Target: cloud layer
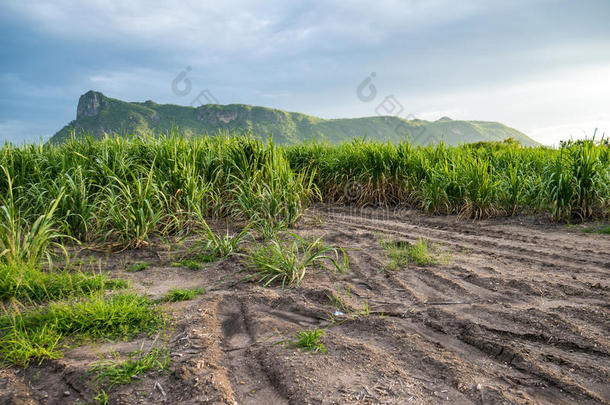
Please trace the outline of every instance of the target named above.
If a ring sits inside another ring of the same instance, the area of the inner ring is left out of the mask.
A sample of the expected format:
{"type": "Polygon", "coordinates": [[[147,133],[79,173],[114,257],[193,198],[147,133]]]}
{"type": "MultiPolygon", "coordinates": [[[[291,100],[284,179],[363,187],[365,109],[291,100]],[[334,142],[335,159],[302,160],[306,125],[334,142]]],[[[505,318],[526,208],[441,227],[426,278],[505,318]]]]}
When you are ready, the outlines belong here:
{"type": "Polygon", "coordinates": [[[522,1],[379,0],[373,3],[361,1],[272,1],[256,3],[243,1],[208,2],[186,1],[178,5],[159,1],[27,1],[0,5],[0,140],[32,140],[51,135],[74,117],[77,96],[92,88],[115,98],[189,104],[199,91],[208,88],[221,103],[243,103],[264,105],[327,117],[374,115],[375,103],[364,103],[355,96],[356,87],[370,72],[376,72],[374,83],[381,96],[394,95],[410,114],[431,120],[447,114],[453,118],[501,121],[547,143],[591,132],[597,126],[610,132],[610,82],[605,78],[610,77],[610,3],[604,0],[576,2],[554,0],[522,1]],[[188,66],[193,89],[189,96],[178,96],[171,91],[171,81],[188,66]]]}

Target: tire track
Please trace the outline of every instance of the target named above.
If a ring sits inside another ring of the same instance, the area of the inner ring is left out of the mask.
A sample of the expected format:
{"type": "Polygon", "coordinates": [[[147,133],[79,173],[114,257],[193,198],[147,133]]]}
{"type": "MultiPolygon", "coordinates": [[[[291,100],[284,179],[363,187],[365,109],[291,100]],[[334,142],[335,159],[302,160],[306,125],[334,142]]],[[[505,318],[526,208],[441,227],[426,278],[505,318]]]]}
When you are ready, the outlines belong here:
{"type": "MultiPolygon", "coordinates": [[[[610,388],[604,383],[610,373],[610,343],[607,338],[608,326],[608,280],[610,265],[610,245],[601,237],[593,237],[552,229],[550,236],[531,225],[521,226],[510,224],[502,231],[496,221],[491,220],[482,225],[454,223],[448,218],[423,219],[415,215],[404,222],[362,217],[331,210],[325,213],[326,227],[339,231],[334,237],[337,243],[341,243],[341,235],[349,235],[343,241],[384,254],[376,241],[377,235],[411,241],[423,237],[452,249],[450,263],[423,267],[408,265],[398,271],[388,272],[384,285],[387,302],[380,306],[394,324],[403,325],[405,334],[416,332],[424,340],[411,340],[408,346],[396,339],[396,333],[383,331],[371,336],[369,343],[384,346],[404,347],[406,365],[413,361],[413,355],[436,365],[428,372],[438,368],[446,383],[455,386],[462,384],[462,376],[472,374],[492,379],[495,393],[509,393],[512,397],[498,396],[498,402],[556,402],[610,403],[610,388]],[[436,356],[426,341],[437,345],[447,352],[442,356],[436,356]],[[409,299],[396,293],[397,288],[408,292],[409,299]],[[508,374],[506,367],[515,371],[508,374]]],[[[466,391],[474,402],[486,402],[478,392],[466,391]]],[[[353,335],[363,337],[363,330],[349,330],[353,335]]]]}
{"type": "Polygon", "coordinates": [[[386,235],[390,234],[414,240],[423,235],[428,239],[434,242],[443,244],[452,248],[461,250],[466,249],[476,249],[478,253],[482,253],[494,258],[502,257],[512,261],[516,261],[529,264],[535,263],[545,269],[569,269],[577,273],[586,270],[595,272],[601,275],[606,274],[604,267],[610,266],[610,262],[578,260],[568,256],[561,255],[555,252],[550,255],[540,251],[521,248],[517,250],[525,254],[512,253],[513,246],[490,240],[479,241],[474,237],[466,237],[458,232],[443,231],[439,232],[433,229],[401,224],[392,225],[382,222],[377,222],[364,219],[367,223],[356,224],[350,221],[344,221],[331,217],[332,222],[338,226],[364,229],[386,235]]]}
{"type": "MultiPolygon", "coordinates": [[[[415,210],[409,215],[405,216],[400,215],[375,215],[371,214],[367,217],[367,212],[338,206],[334,207],[324,207],[323,212],[330,216],[338,215],[350,218],[376,220],[382,219],[391,222],[416,226],[426,228],[454,232],[456,228],[463,234],[470,234],[489,237],[493,239],[508,240],[522,244],[527,244],[537,247],[541,246],[553,249],[559,244],[568,244],[573,251],[581,253],[586,261],[588,255],[594,255],[607,250],[610,242],[607,238],[598,239],[584,233],[567,232],[563,226],[552,224],[545,224],[545,230],[538,230],[536,226],[531,226],[523,223],[515,224],[516,219],[497,218],[489,220],[472,221],[458,219],[454,216],[426,216],[415,210]],[[527,234],[523,234],[522,230],[527,230],[527,234]]],[[[603,263],[610,261],[606,253],[603,263]]]]}
{"type": "Polygon", "coordinates": [[[225,296],[219,307],[218,317],[222,324],[223,342],[223,350],[225,354],[225,361],[229,370],[229,377],[237,403],[242,404],[260,404],[264,403],[283,404],[288,404],[287,400],[276,390],[269,377],[264,371],[258,362],[253,359],[251,348],[255,343],[245,317],[243,304],[238,298],[225,296]]]}

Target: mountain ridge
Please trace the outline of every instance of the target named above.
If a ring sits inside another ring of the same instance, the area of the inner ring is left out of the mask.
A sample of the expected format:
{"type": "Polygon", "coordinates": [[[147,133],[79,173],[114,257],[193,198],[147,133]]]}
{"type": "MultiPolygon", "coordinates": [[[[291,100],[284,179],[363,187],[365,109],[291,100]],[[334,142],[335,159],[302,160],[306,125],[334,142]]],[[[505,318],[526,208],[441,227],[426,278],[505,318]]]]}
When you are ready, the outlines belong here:
{"type": "Polygon", "coordinates": [[[497,122],[452,120],[446,116],[433,122],[418,119],[406,120],[391,116],[325,119],[300,113],[244,104],[205,104],[198,107],[182,106],[171,104],[158,104],[151,100],[140,102],[128,102],[108,97],[100,92],[91,90],[79,97],[76,120],[72,121],[51,137],[50,142],[57,143],[67,139],[72,131],[78,134],[84,131],[98,138],[105,133],[128,134],[151,132],[166,132],[175,127],[187,135],[204,135],[222,132],[237,132],[251,131],[255,136],[264,139],[272,135],[275,142],[282,144],[294,144],[311,139],[325,140],[331,143],[339,143],[356,137],[393,142],[408,140],[420,145],[442,142],[453,145],[485,141],[501,141],[511,137],[527,146],[534,146],[539,144],[520,131],[497,122]]]}

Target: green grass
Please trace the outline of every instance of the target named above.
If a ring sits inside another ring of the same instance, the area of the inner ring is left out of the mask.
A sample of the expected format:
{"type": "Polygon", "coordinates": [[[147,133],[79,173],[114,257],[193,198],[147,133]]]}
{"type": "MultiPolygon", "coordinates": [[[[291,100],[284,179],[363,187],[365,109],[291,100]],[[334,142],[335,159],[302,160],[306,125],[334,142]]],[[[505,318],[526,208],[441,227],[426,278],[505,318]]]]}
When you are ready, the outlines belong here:
{"type": "Polygon", "coordinates": [[[278,230],[287,229],[296,223],[313,200],[361,206],[378,205],[419,207],[432,214],[456,214],[475,219],[500,215],[543,214],[563,222],[610,218],[610,150],[606,144],[590,140],[564,143],[557,149],[543,147],[527,148],[514,143],[467,145],[454,147],[443,144],[421,147],[405,142],[386,144],[357,140],[339,145],[312,143],[283,147],[248,136],[187,137],[175,131],[168,135],[72,139],[60,145],[25,145],[18,148],[7,143],[0,148],[0,261],[37,263],[50,258],[70,240],[117,250],[146,247],[154,237],[201,233],[201,248],[220,258],[237,250],[241,239],[248,233],[235,235],[211,233],[203,218],[216,217],[239,223],[271,240],[278,230]]]}
{"type": "Polygon", "coordinates": [[[198,208],[195,208],[196,225],[193,231],[199,238],[185,253],[186,256],[172,263],[173,267],[185,267],[191,270],[198,270],[204,267],[208,263],[232,255],[237,252],[242,241],[251,235],[246,227],[239,233],[233,236],[228,229],[224,235],[218,234],[212,231],[201,212],[198,208]]]}
{"type": "Polygon", "coordinates": [[[185,267],[194,270],[198,270],[204,267],[204,265],[213,261],[230,256],[237,252],[242,241],[251,235],[246,227],[239,233],[235,235],[231,234],[228,229],[224,235],[215,233],[208,225],[200,209],[196,206],[194,216],[195,220],[195,225],[193,231],[199,238],[185,253],[186,257],[172,263],[172,266],[179,267],[185,267]]]}
{"type": "Polygon", "coordinates": [[[195,206],[195,215],[197,227],[195,229],[195,234],[200,237],[194,244],[190,251],[201,252],[199,256],[206,256],[214,259],[228,257],[237,251],[241,242],[251,236],[247,226],[239,233],[233,236],[227,228],[226,234],[216,234],[208,225],[200,209],[195,206]]]}
{"type": "Polygon", "coordinates": [[[610,226],[608,226],[603,228],[602,228],[597,231],[597,233],[602,234],[610,235],[610,226]]]}
{"type": "Polygon", "coordinates": [[[19,207],[19,201],[14,192],[12,175],[6,167],[0,166],[5,175],[6,187],[0,194],[0,263],[33,266],[39,265],[42,259],[46,258],[48,262],[52,263],[52,248],[58,248],[66,251],[58,241],[62,236],[54,227],[53,215],[64,194],[63,190],[43,208],[41,212],[28,220],[23,215],[19,207]]]}
{"type": "Polygon", "coordinates": [[[255,280],[267,286],[276,281],[280,281],[283,288],[290,286],[297,286],[302,282],[309,268],[321,266],[325,262],[331,265],[331,268],[343,273],[349,269],[349,263],[347,255],[341,248],[332,246],[325,246],[321,238],[308,242],[294,234],[288,234],[290,241],[281,241],[276,237],[250,251],[247,259],[250,267],[254,273],[250,278],[255,280]]]}
{"type": "Polygon", "coordinates": [[[438,263],[439,259],[435,257],[431,250],[431,244],[426,240],[420,237],[417,242],[411,246],[407,248],[407,258],[409,262],[422,266],[438,263]]]}
{"type": "Polygon", "coordinates": [[[126,269],[127,272],[139,272],[148,269],[151,265],[147,262],[136,262],[138,263],[133,263],[127,266],[126,269]]]}
{"type": "Polygon", "coordinates": [[[610,225],[606,226],[600,227],[592,227],[586,228],[582,231],[584,232],[587,233],[594,233],[601,234],[610,235],[610,225]]]}
{"type": "MultiPolygon", "coordinates": [[[[364,301],[361,308],[354,308],[348,304],[347,300],[341,292],[342,291],[335,291],[331,295],[327,295],[332,305],[336,311],[343,313],[342,315],[350,318],[355,319],[362,316],[366,317],[370,316],[370,310],[368,300],[364,301]]],[[[331,323],[336,323],[339,315],[334,313],[330,315],[331,323]]],[[[344,292],[348,299],[352,298],[351,290],[349,288],[344,292]]]]}
{"type": "Polygon", "coordinates": [[[167,136],[93,139],[84,138],[42,148],[32,145],[17,148],[4,144],[0,150],[0,165],[4,169],[0,178],[0,229],[0,260],[30,257],[37,262],[70,239],[113,250],[147,247],[153,237],[199,232],[202,236],[202,248],[208,249],[219,258],[231,253],[246,233],[235,235],[217,235],[210,232],[203,218],[210,216],[260,224],[265,222],[278,229],[295,225],[315,193],[307,171],[296,173],[290,166],[284,150],[270,142],[265,143],[250,137],[187,138],[175,132],[167,136]]]}
{"type": "Polygon", "coordinates": [[[323,335],[324,335],[324,331],[316,328],[316,329],[307,330],[307,331],[298,332],[290,343],[293,346],[300,349],[308,351],[317,352],[328,353],[324,345],[320,340],[323,335]]]}
{"type": "Polygon", "coordinates": [[[103,210],[106,214],[103,219],[102,227],[106,227],[108,231],[103,235],[105,241],[112,240],[111,246],[119,248],[140,248],[148,245],[150,237],[162,224],[170,213],[163,209],[167,205],[166,196],[162,193],[161,186],[155,181],[154,172],[154,164],[149,167],[140,167],[140,174],[127,167],[123,169],[128,173],[119,176],[115,173],[108,173],[111,186],[105,189],[105,197],[101,205],[103,210]]]}
{"type": "Polygon", "coordinates": [[[111,279],[103,274],[91,274],[66,270],[52,270],[44,271],[36,267],[24,264],[20,265],[13,264],[0,264],[0,301],[12,298],[27,302],[34,301],[48,301],[89,294],[94,292],[127,287],[127,282],[119,279],[111,279]]]}
{"type": "Polygon", "coordinates": [[[59,358],[62,353],[60,343],[67,338],[76,339],[111,339],[132,337],[140,333],[152,333],[164,325],[165,318],[152,304],[147,298],[133,294],[122,294],[106,297],[102,294],[95,294],[76,300],[53,302],[47,306],[18,312],[13,308],[8,308],[0,319],[0,356],[3,362],[8,364],[27,365],[33,361],[41,361],[46,358],[59,358]]]}
{"type": "Polygon", "coordinates": [[[409,264],[415,264],[420,266],[424,266],[439,263],[440,259],[432,250],[430,242],[420,237],[417,242],[413,244],[403,241],[385,241],[383,240],[380,242],[385,251],[388,261],[387,268],[391,270],[397,270],[409,264]]]}
{"type": "MultiPolygon", "coordinates": [[[[330,295],[327,295],[332,305],[337,311],[342,312],[346,314],[349,314],[353,312],[350,306],[347,301],[340,292],[334,292],[330,295]]],[[[347,297],[351,299],[351,291],[348,289],[346,292],[347,297]]]]}
{"type": "Polygon", "coordinates": [[[104,389],[99,389],[93,399],[97,405],[108,405],[109,403],[109,397],[107,393],[104,389]]]}
{"type": "Polygon", "coordinates": [[[610,217],[610,150],[606,143],[589,140],[563,143],[558,149],[545,147],[525,148],[515,143],[468,145],[453,147],[442,143],[435,146],[417,147],[409,143],[384,144],[355,140],[341,145],[307,144],[288,147],[286,152],[292,168],[297,171],[306,169],[315,170],[314,183],[322,200],[329,203],[342,203],[359,206],[382,205],[419,207],[430,214],[460,214],[462,218],[478,219],[496,216],[527,214],[544,214],[556,221],[580,221],[610,217]]]}
{"type": "Polygon", "coordinates": [[[115,385],[128,384],[141,376],[152,371],[159,372],[167,370],[170,364],[170,358],[167,349],[155,348],[145,351],[139,350],[129,354],[128,358],[121,361],[117,353],[114,360],[103,360],[91,366],[89,373],[93,376],[92,381],[98,386],[98,391],[101,389],[105,391],[112,389],[115,385]]]}
{"type": "Polygon", "coordinates": [[[171,265],[174,267],[183,267],[187,268],[191,270],[199,270],[203,268],[206,264],[212,262],[216,260],[216,256],[209,254],[198,254],[198,255],[186,257],[172,263],[171,265]]]}
{"type": "Polygon", "coordinates": [[[170,289],[166,295],[160,301],[172,302],[176,302],[190,300],[196,297],[205,293],[205,288],[202,287],[200,288],[182,289],[178,288],[170,289]]]}

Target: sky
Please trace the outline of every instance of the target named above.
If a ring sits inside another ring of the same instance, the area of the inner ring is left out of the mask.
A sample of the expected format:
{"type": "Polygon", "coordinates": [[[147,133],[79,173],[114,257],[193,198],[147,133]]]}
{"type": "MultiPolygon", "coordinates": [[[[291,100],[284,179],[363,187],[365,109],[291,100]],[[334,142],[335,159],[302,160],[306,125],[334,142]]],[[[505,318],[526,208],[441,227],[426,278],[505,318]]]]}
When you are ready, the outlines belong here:
{"type": "Polygon", "coordinates": [[[541,143],[552,145],[563,139],[592,137],[594,130],[610,135],[610,0],[563,1],[559,0],[468,0],[284,1],[219,1],[95,0],[85,1],[3,0],[0,4],[0,142],[35,142],[49,137],[75,118],[78,96],[92,89],[121,100],[193,105],[212,100],[222,104],[243,103],[300,112],[325,118],[375,116],[381,103],[389,96],[402,106],[400,117],[434,120],[447,116],[453,119],[497,121],[520,130],[541,143]]]}

